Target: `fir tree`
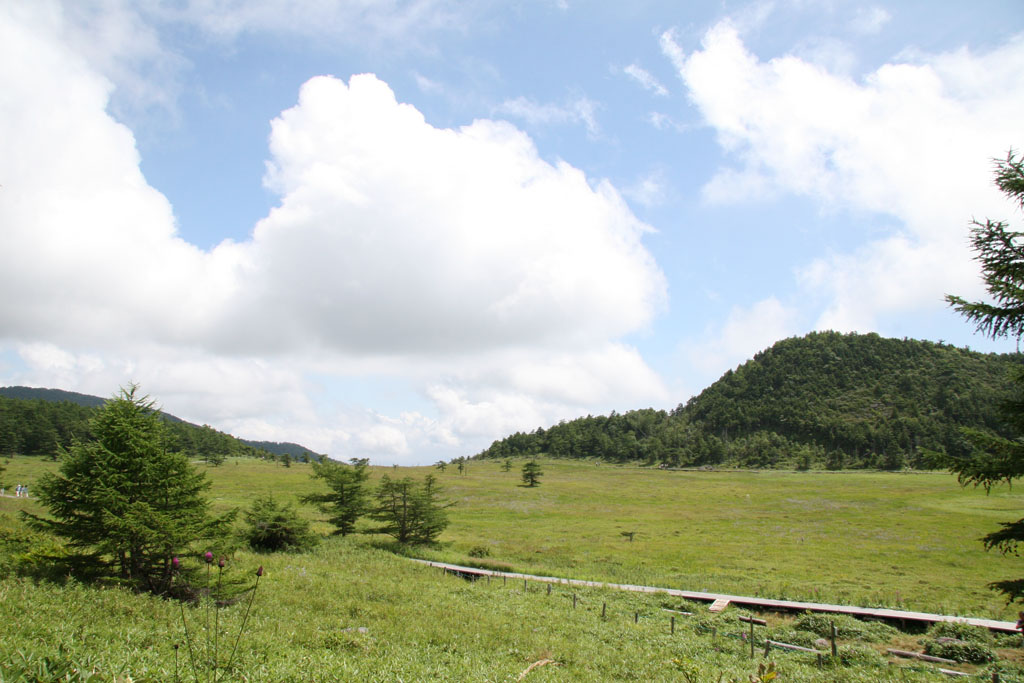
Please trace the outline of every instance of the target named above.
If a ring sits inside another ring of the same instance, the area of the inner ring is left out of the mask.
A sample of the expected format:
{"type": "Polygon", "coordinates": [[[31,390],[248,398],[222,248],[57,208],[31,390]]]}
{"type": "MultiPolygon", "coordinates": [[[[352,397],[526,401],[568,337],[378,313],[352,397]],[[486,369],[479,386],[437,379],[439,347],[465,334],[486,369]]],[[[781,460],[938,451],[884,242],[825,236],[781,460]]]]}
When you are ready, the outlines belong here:
{"type": "Polygon", "coordinates": [[[534,487],[539,485],[540,477],[544,474],[539,464],[535,460],[531,460],[523,465],[522,472],[522,481],[529,487],[534,487]]]}
{"type": "Polygon", "coordinates": [[[399,543],[422,544],[433,543],[449,523],[445,510],[453,504],[441,499],[441,490],[433,475],[428,475],[422,483],[418,484],[409,477],[393,480],[384,474],[376,494],[377,504],[370,514],[371,518],[383,524],[375,531],[393,536],[399,543]]]}
{"type": "Polygon", "coordinates": [[[203,493],[210,483],[191,466],[185,455],[168,451],[164,424],[149,397],[139,396],[137,385],[131,385],[101,407],[90,422],[92,439],[75,442],[63,457],[57,473],[43,475],[36,489],[38,498],[51,514],[50,519],[24,513],[31,526],[49,531],[65,540],[69,548],[77,552],[73,561],[81,569],[112,575],[137,589],[164,595],[170,587],[173,557],[192,551],[196,542],[213,540],[224,534],[235,513],[212,519],[203,493]]]}
{"type": "Polygon", "coordinates": [[[353,458],[349,465],[323,457],[319,462],[312,462],[313,473],[311,477],[324,480],[330,490],[325,493],[310,494],[304,497],[303,502],[315,504],[323,512],[330,515],[329,522],[335,526],[334,534],[345,535],[353,532],[357,521],[366,512],[368,493],[365,482],[369,479],[368,460],[353,458]]]}
{"type": "MultiPolygon", "coordinates": [[[[1006,222],[988,219],[983,223],[973,220],[972,243],[983,272],[983,278],[992,302],[970,302],[950,294],[946,300],[983,333],[992,338],[1010,338],[1019,341],[1024,334],[1024,233],[1011,231],[1006,222]]],[[[968,457],[946,458],[946,463],[963,485],[972,484],[990,490],[992,486],[1003,482],[1010,483],[1024,475],[1024,443],[1018,435],[1024,434],[1024,367],[1016,366],[1013,379],[1017,396],[1006,404],[1007,421],[1017,430],[1018,438],[1007,438],[980,430],[963,430],[975,448],[968,457]]],[[[996,161],[996,184],[1020,209],[1024,209],[1024,159],[1017,159],[1011,149],[1005,160],[996,161]]],[[[1002,523],[1002,528],[983,537],[986,548],[1015,553],[1019,544],[1024,541],[1024,518],[1015,522],[1002,523]]],[[[1024,601],[1024,579],[1014,579],[990,583],[992,588],[1005,594],[1010,601],[1024,601]]]]}

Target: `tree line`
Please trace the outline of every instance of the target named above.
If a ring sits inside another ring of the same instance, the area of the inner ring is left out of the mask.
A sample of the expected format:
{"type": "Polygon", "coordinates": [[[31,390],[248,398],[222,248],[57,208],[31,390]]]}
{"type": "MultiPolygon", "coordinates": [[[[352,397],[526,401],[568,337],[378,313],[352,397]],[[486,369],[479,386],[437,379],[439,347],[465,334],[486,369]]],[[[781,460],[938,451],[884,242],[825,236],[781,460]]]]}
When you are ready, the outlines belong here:
{"type": "MultiPolygon", "coordinates": [[[[0,395],[0,456],[21,454],[56,457],[59,452],[69,450],[75,441],[90,438],[90,421],[104,403],[102,399],[52,390],[36,390],[57,398],[17,398],[0,395]],[[96,401],[77,402],[60,398],[64,396],[78,396],[96,401]]],[[[285,464],[295,461],[307,462],[322,457],[295,444],[280,444],[269,442],[248,442],[205,425],[198,426],[161,412],[157,411],[165,423],[168,448],[213,465],[221,464],[227,457],[255,457],[270,460],[277,460],[285,464]]],[[[13,395],[32,395],[24,391],[13,395]]]]}
{"type": "Polygon", "coordinates": [[[588,416],[499,439],[475,458],[500,458],[546,454],[556,457],[595,458],[613,462],[639,462],[677,467],[721,465],[756,468],[933,468],[931,452],[961,457],[972,448],[961,429],[967,427],[1005,436],[1009,427],[999,406],[1008,395],[1007,377],[1022,364],[1017,354],[984,354],[936,342],[883,338],[876,334],[848,334],[817,332],[802,337],[783,340],[731,371],[696,396],[670,411],[648,408],[600,416],[588,416]]]}

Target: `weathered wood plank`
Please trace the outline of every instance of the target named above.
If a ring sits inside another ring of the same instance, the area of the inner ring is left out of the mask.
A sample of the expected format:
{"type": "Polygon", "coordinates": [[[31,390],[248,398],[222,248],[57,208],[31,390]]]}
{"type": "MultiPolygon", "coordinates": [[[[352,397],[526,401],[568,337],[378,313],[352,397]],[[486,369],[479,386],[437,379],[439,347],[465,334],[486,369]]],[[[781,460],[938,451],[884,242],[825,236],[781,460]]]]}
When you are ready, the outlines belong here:
{"type": "Polygon", "coordinates": [[[723,598],[715,599],[709,608],[709,611],[717,613],[724,611],[728,607],[730,600],[723,598]]]}
{"type": "Polygon", "coordinates": [[[768,639],[766,642],[772,647],[810,653],[818,655],[827,655],[828,653],[815,649],[781,642],[768,639]]]}
{"type": "Polygon", "coordinates": [[[917,659],[930,662],[955,665],[958,663],[954,660],[928,655],[923,653],[919,653],[889,648],[887,651],[891,654],[901,657],[917,659]]]}

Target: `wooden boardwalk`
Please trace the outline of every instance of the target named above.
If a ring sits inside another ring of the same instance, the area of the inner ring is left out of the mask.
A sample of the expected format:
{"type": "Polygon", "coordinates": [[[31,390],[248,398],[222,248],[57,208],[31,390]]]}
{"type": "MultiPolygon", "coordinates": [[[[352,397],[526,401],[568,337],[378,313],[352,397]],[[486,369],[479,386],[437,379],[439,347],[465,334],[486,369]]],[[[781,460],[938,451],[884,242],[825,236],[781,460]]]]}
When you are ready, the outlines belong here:
{"type": "Polygon", "coordinates": [[[502,572],[418,559],[414,561],[467,577],[478,576],[492,576],[574,586],[606,588],[645,593],[661,593],[689,600],[704,601],[713,605],[719,601],[747,607],[756,610],[773,610],[799,612],[803,611],[852,615],[859,618],[910,623],[960,622],[987,628],[993,631],[1012,633],[1018,633],[1015,622],[878,608],[872,608],[730,595],[625,584],[619,584],[540,576],[511,572],[502,572]]]}

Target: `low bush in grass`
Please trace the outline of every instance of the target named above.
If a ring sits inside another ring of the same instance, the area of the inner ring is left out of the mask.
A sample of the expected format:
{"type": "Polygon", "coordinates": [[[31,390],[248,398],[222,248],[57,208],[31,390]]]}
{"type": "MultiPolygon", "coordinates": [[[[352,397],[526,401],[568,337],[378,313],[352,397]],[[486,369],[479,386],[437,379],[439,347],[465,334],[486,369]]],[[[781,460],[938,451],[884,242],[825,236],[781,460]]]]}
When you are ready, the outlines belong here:
{"type": "Polygon", "coordinates": [[[796,630],[807,631],[826,638],[830,637],[832,624],[836,624],[836,637],[844,640],[857,640],[867,642],[886,642],[899,635],[899,630],[892,626],[881,622],[863,622],[851,616],[839,614],[827,614],[807,613],[797,619],[793,625],[796,630]]]}
{"type": "Polygon", "coordinates": [[[245,513],[246,526],[242,533],[243,540],[254,550],[262,552],[289,551],[301,551],[311,549],[319,540],[310,530],[310,523],[300,517],[291,504],[279,504],[271,495],[257,498],[245,513]]]}
{"type": "Polygon", "coordinates": [[[937,622],[929,628],[923,646],[926,654],[962,662],[981,664],[996,661],[997,656],[993,648],[995,640],[990,631],[982,627],[975,626],[962,622],[937,622]]]}
{"type": "Polygon", "coordinates": [[[965,662],[978,664],[996,661],[997,656],[994,650],[983,643],[944,638],[940,640],[926,640],[924,644],[924,652],[928,655],[949,659],[959,662],[965,662]]]}
{"type": "Polygon", "coordinates": [[[837,656],[840,664],[846,667],[878,667],[886,665],[886,660],[878,651],[866,645],[856,644],[848,644],[837,647],[837,656]]]}
{"type": "Polygon", "coordinates": [[[1019,648],[1024,646],[1024,639],[1022,639],[1022,635],[1015,633],[1002,633],[993,636],[995,646],[1001,648],[1019,648]]]}
{"type": "Polygon", "coordinates": [[[769,639],[779,642],[810,648],[819,649],[816,643],[822,637],[809,631],[792,629],[794,628],[784,627],[772,630],[769,634],[769,639]]]}
{"type": "Polygon", "coordinates": [[[967,642],[973,642],[988,645],[994,644],[994,638],[988,629],[963,622],[937,622],[928,629],[927,636],[932,639],[951,638],[967,642]]]}

